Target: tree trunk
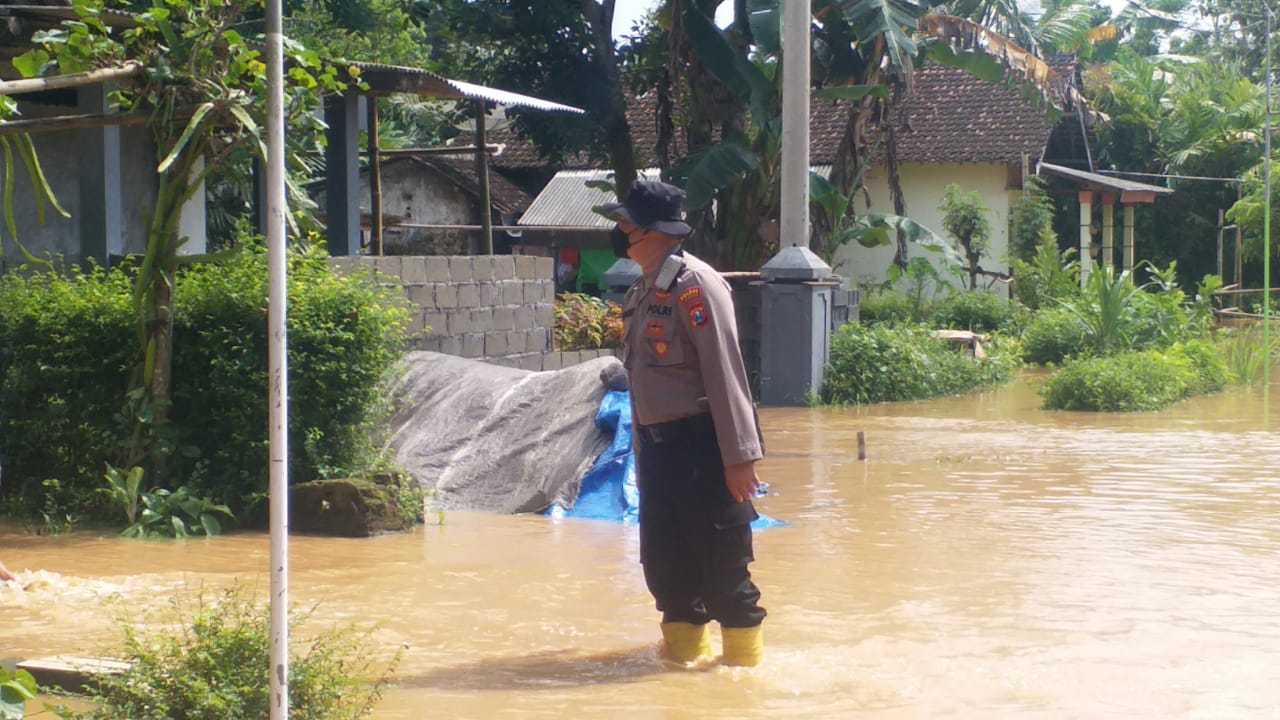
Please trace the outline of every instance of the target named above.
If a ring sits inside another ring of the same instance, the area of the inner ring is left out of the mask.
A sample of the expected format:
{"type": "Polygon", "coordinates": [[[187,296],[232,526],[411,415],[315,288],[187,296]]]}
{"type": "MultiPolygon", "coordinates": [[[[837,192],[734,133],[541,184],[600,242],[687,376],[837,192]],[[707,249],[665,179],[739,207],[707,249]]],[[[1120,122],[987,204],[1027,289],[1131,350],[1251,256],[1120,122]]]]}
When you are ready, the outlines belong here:
{"type": "Polygon", "coordinates": [[[603,67],[610,93],[609,112],[603,123],[611,165],[615,174],[615,183],[619,199],[625,199],[637,177],[634,147],[626,114],[626,104],[611,31],[614,12],[614,0],[606,0],[600,5],[596,5],[594,0],[581,0],[581,11],[591,19],[590,25],[596,54],[603,67]]]}

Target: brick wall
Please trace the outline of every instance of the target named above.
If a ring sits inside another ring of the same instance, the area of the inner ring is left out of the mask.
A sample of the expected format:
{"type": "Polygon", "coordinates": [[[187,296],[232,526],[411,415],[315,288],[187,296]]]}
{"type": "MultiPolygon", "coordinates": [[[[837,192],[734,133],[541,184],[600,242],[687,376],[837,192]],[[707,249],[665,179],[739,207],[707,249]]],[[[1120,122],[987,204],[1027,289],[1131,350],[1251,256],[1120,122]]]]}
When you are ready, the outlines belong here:
{"type": "Polygon", "coordinates": [[[334,269],[347,273],[368,269],[376,271],[382,282],[399,287],[411,304],[410,347],[415,350],[427,350],[530,370],[556,370],[615,352],[611,350],[558,352],[553,347],[555,293],[552,258],[507,255],[481,256],[424,256],[334,257],[329,260],[334,269]]]}

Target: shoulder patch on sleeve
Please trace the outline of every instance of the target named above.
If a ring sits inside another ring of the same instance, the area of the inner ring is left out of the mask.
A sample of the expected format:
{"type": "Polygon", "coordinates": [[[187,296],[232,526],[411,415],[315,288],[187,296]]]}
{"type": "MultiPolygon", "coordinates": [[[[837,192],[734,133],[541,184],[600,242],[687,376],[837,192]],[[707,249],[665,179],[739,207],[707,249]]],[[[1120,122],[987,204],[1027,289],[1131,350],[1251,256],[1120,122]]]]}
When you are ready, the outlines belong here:
{"type": "Polygon", "coordinates": [[[708,322],[709,317],[704,306],[700,301],[688,307],[688,317],[693,328],[701,328],[708,322]]]}
{"type": "Polygon", "coordinates": [[[687,307],[689,307],[696,303],[700,305],[702,297],[702,291],[701,286],[694,285],[681,292],[679,298],[679,302],[687,307]]]}

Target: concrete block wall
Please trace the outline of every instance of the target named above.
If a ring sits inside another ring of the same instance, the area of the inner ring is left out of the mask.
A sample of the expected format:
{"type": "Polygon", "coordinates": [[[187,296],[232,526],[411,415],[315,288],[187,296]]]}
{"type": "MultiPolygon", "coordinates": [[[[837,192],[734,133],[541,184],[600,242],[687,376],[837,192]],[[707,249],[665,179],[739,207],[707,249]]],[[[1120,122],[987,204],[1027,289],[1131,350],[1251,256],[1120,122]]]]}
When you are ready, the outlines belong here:
{"type": "Polygon", "coordinates": [[[535,371],[556,370],[616,352],[612,350],[560,352],[553,347],[555,289],[552,258],[523,255],[431,256],[331,257],[330,265],[340,272],[376,271],[379,281],[400,288],[411,304],[410,347],[414,350],[427,350],[535,371]]]}

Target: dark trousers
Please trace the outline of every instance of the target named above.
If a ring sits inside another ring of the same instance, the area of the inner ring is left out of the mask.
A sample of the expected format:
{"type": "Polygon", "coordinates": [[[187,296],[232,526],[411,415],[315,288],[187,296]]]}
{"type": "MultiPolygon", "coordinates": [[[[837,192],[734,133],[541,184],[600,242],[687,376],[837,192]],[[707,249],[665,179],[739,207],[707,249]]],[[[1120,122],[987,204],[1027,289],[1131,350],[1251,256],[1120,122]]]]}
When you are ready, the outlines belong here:
{"type": "Polygon", "coordinates": [[[757,604],[761,594],[749,576],[748,564],[753,560],[751,521],[759,517],[750,502],[737,503],[727,492],[722,459],[708,415],[704,426],[684,424],[681,429],[653,435],[638,427],[639,446],[638,461],[640,552],[646,583],[665,622],[687,622],[701,625],[713,619],[730,628],[755,627],[762,622],[767,612],[757,604]]]}

